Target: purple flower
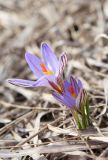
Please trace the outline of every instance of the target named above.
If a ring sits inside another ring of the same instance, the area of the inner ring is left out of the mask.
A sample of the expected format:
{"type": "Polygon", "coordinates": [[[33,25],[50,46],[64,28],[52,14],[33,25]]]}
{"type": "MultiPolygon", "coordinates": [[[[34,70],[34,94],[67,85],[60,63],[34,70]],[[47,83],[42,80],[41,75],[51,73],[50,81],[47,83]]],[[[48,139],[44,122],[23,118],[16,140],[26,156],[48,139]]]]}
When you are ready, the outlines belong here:
{"type": "Polygon", "coordinates": [[[12,84],[24,87],[39,87],[43,86],[44,87],[48,87],[52,89],[57,90],[60,94],[61,90],[61,84],[59,87],[59,81],[63,81],[62,79],[62,75],[66,64],[67,62],[67,58],[65,53],[61,54],[60,59],[59,57],[59,61],[56,56],[48,45],[49,44],[43,43],[41,46],[42,59],[40,59],[36,56],[30,53],[29,52],[25,53],[25,58],[29,66],[33,73],[37,76],[38,80],[36,81],[27,80],[19,79],[8,79],[8,82],[12,84]]]}
{"type": "Polygon", "coordinates": [[[74,108],[78,109],[80,106],[84,97],[82,96],[84,95],[83,91],[83,87],[81,81],[76,79],[72,76],[70,77],[70,81],[65,80],[62,89],[63,87],[61,94],[59,91],[59,93],[54,91],[53,94],[54,97],[60,102],[64,105],[70,108],[74,108]]]}

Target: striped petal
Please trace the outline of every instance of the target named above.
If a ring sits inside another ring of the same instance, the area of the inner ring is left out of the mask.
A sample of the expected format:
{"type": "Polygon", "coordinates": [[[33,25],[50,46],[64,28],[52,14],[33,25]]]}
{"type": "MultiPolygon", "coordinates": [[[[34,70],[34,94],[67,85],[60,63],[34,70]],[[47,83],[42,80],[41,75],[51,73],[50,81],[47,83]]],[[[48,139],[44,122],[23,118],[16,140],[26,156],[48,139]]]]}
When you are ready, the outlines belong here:
{"type": "Polygon", "coordinates": [[[56,99],[61,103],[66,106],[70,108],[77,106],[76,105],[76,100],[75,99],[70,97],[71,96],[64,95],[66,94],[61,95],[55,92],[52,94],[55,98],[56,99]]]}
{"type": "Polygon", "coordinates": [[[73,89],[76,95],[78,96],[79,90],[80,92],[80,87],[79,87],[76,79],[72,76],[70,78],[70,82],[73,89]]]}
{"type": "Polygon", "coordinates": [[[55,81],[55,77],[53,76],[44,76],[42,77],[36,81],[33,85],[35,87],[47,87],[51,89],[52,89],[52,87],[49,82],[50,81],[56,82],[55,81]]]}
{"type": "Polygon", "coordinates": [[[54,81],[54,76],[42,76],[42,77],[37,80],[38,81],[34,81],[19,79],[8,79],[7,81],[12,84],[17,86],[26,87],[35,87],[33,88],[38,87],[45,87],[52,88],[50,84],[49,85],[49,80],[52,81],[54,81]]]}
{"type": "Polygon", "coordinates": [[[19,79],[8,79],[7,81],[12,84],[17,86],[26,87],[33,87],[33,84],[36,82],[34,81],[27,80],[19,79]]]}
{"type": "Polygon", "coordinates": [[[84,88],[83,87],[83,84],[82,83],[78,78],[77,83],[80,89],[84,88]]]}
{"type": "Polygon", "coordinates": [[[83,89],[81,89],[76,99],[76,106],[79,107],[80,107],[83,100],[83,89]]]}
{"type": "Polygon", "coordinates": [[[61,54],[59,61],[59,74],[62,74],[64,70],[67,63],[67,58],[66,53],[62,53],[64,54],[61,54]]]}

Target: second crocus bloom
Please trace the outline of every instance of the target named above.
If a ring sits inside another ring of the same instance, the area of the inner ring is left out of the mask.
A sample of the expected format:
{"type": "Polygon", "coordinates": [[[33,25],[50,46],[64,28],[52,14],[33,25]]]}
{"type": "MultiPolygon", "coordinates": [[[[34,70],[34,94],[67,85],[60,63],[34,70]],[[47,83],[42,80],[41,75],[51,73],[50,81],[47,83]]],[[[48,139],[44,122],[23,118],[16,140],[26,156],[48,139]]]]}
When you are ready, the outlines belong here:
{"type": "Polygon", "coordinates": [[[81,81],[77,79],[72,76],[71,76],[69,81],[65,80],[64,81],[62,89],[62,92],[58,92],[56,91],[55,93],[55,90],[52,94],[55,98],[57,100],[63,105],[64,105],[69,108],[75,120],[77,128],[80,129],[84,129],[88,127],[89,125],[89,102],[87,93],[83,87],[82,83],[81,81]]]}
{"type": "Polygon", "coordinates": [[[73,76],[71,76],[69,82],[68,80],[64,80],[63,84],[63,88],[61,93],[55,92],[53,92],[53,96],[64,105],[68,107],[69,108],[76,108],[78,109],[80,105],[82,94],[83,90],[83,86],[80,80],[76,80],[73,76]]]}

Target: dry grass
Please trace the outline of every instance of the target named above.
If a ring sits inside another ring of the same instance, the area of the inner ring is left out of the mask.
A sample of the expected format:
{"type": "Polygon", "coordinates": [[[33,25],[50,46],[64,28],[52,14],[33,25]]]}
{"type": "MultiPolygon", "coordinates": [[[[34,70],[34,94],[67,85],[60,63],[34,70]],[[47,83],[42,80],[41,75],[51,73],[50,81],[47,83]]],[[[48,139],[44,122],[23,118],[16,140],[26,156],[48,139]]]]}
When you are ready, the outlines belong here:
{"type": "Polygon", "coordinates": [[[33,0],[0,0],[0,84],[1,82],[0,91],[0,160],[72,160],[108,160],[108,108],[107,104],[108,100],[108,49],[108,0],[81,0],[41,0],[37,1],[33,0]],[[30,71],[24,58],[25,51],[30,51],[39,56],[40,56],[39,45],[44,41],[48,42],[54,49],[58,56],[59,56],[61,52],[66,51],[68,58],[68,64],[64,74],[67,79],[71,73],[72,74],[80,78],[88,92],[90,99],[91,120],[92,126],[86,130],[78,131],[74,125],[72,117],[68,109],[62,106],[55,101],[47,89],[26,89],[10,85],[5,82],[6,79],[15,77],[34,80],[35,76],[30,71]]]}

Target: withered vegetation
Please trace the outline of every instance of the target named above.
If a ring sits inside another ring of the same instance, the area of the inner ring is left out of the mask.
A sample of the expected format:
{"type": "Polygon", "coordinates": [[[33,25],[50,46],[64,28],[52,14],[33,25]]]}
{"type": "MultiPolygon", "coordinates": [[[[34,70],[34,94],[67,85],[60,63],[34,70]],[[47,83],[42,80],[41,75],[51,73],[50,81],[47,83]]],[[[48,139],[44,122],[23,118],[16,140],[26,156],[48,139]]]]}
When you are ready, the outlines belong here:
{"type": "Polygon", "coordinates": [[[107,104],[108,98],[108,33],[108,0],[0,0],[0,85],[0,160],[72,160],[108,160],[108,106],[107,104]],[[91,127],[85,130],[79,131],[74,125],[72,116],[68,109],[64,106],[61,106],[51,95],[49,90],[44,88],[34,89],[26,89],[8,84],[5,80],[8,78],[18,78],[36,80],[36,78],[30,70],[24,58],[25,51],[29,51],[40,57],[40,51],[39,49],[41,42],[47,42],[51,45],[58,56],[64,51],[66,52],[68,59],[67,67],[64,73],[65,78],[68,78],[71,73],[82,80],[84,86],[88,92],[90,100],[91,123],[91,127]]]}

